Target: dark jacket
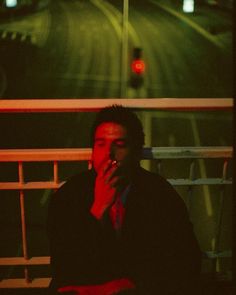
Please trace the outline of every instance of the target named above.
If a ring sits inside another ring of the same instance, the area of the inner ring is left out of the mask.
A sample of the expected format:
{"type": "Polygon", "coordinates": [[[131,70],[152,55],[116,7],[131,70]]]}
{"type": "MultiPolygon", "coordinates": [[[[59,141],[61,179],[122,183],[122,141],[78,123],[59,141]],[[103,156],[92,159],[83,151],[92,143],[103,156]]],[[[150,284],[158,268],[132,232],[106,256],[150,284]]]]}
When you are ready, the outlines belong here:
{"type": "Polygon", "coordinates": [[[52,277],[51,290],[67,285],[76,285],[99,284],[107,281],[124,277],[132,279],[137,287],[135,292],[128,292],[123,294],[148,295],[177,295],[193,294],[197,286],[197,280],[200,270],[201,254],[196,240],[193,231],[184,202],[168,182],[158,175],[139,168],[133,180],[127,197],[125,218],[121,231],[118,233],[113,230],[110,220],[107,215],[102,221],[98,221],[89,213],[93,200],[93,193],[95,178],[95,171],[88,171],[75,176],[65,183],[52,197],[49,209],[49,220],[48,224],[51,254],[52,277]]]}

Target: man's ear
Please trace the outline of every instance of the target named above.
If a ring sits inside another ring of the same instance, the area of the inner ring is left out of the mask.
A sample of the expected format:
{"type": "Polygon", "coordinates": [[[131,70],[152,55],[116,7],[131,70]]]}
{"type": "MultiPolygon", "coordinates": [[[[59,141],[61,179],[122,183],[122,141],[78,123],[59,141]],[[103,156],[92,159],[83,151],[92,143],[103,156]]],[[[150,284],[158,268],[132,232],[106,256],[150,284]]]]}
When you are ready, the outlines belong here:
{"type": "Polygon", "coordinates": [[[93,167],[93,161],[94,157],[93,148],[92,149],[91,157],[88,161],[88,168],[90,171],[93,167]]]}
{"type": "Polygon", "coordinates": [[[91,158],[89,161],[88,159],[88,170],[91,170],[93,167],[93,162],[91,158]]]}

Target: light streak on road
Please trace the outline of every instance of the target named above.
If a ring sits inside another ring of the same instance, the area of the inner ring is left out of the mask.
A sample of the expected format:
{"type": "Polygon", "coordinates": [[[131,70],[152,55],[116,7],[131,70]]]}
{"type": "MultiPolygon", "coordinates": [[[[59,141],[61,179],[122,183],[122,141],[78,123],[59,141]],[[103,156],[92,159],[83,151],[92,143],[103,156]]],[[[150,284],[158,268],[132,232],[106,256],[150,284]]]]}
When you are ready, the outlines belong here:
{"type": "Polygon", "coordinates": [[[152,0],[150,0],[150,2],[162,8],[167,11],[171,14],[177,17],[187,24],[200,34],[218,47],[222,49],[225,49],[225,47],[223,43],[215,36],[214,36],[210,33],[204,29],[196,23],[192,21],[187,17],[183,15],[175,10],[160,3],[152,0]]]}
{"type": "Polygon", "coordinates": [[[97,0],[90,0],[96,7],[100,9],[107,18],[113,27],[117,36],[120,41],[122,40],[122,32],[121,27],[118,21],[117,22],[117,18],[113,16],[113,15],[101,1],[97,0]]]}

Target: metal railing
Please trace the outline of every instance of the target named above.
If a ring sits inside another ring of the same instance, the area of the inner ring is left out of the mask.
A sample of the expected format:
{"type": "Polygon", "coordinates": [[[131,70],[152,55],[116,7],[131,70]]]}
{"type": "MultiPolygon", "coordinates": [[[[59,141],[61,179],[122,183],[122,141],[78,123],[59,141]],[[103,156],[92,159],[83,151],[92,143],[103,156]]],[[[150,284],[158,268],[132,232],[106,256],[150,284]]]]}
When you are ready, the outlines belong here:
{"type": "Polygon", "coordinates": [[[221,98],[199,99],[163,98],[157,99],[59,99],[61,100],[50,99],[18,100],[0,100],[0,112],[4,113],[41,112],[47,113],[48,112],[83,112],[96,111],[108,105],[117,104],[121,104],[127,107],[138,110],[187,110],[232,110],[233,104],[233,98],[221,98]]]}
{"type": "MultiPolygon", "coordinates": [[[[64,162],[68,162],[89,161],[91,156],[91,149],[66,148],[64,149],[38,149],[0,150],[0,162],[10,163],[15,162],[18,166],[18,181],[14,182],[0,182],[0,190],[14,190],[19,192],[21,217],[22,245],[23,257],[4,257],[0,258],[0,266],[23,266],[24,270],[24,278],[4,279],[0,280],[0,288],[14,288],[27,287],[31,288],[40,287],[47,287],[51,278],[36,278],[32,280],[29,271],[29,266],[38,265],[49,265],[49,256],[29,257],[25,212],[25,192],[32,190],[57,189],[64,182],[59,179],[58,170],[59,163],[64,162]],[[24,162],[48,162],[52,163],[52,180],[44,181],[26,181],[24,177],[24,162]]],[[[190,159],[191,161],[189,172],[189,178],[183,179],[167,179],[173,186],[187,186],[189,187],[201,185],[219,185],[223,187],[232,184],[232,179],[227,177],[227,172],[228,162],[232,157],[233,150],[232,147],[152,147],[143,149],[143,159],[155,160],[170,159],[190,159]],[[198,159],[223,159],[224,163],[222,169],[222,174],[220,178],[194,178],[194,162],[198,159]]],[[[28,100],[18,101],[0,101],[0,112],[62,112],[95,111],[107,105],[109,100],[47,100],[28,100]]],[[[199,99],[186,102],[188,100],[174,99],[158,100],[154,99],[140,100],[134,100],[122,100],[122,104],[135,109],[190,109],[194,108],[199,109],[232,109],[232,99],[220,99],[214,103],[210,100],[199,99]]],[[[227,257],[232,254],[228,253],[206,253],[207,257],[214,259],[222,256],[227,257]]],[[[121,103],[121,100],[110,100],[108,104],[121,103]]]]}
{"type": "MultiPolygon", "coordinates": [[[[49,257],[29,257],[28,253],[27,236],[24,199],[26,190],[53,189],[59,188],[63,182],[59,180],[58,173],[58,163],[68,161],[90,161],[91,149],[50,149],[34,150],[31,149],[27,150],[0,150],[0,162],[18,162],[18,182],[0,182],[0,190],[15,190],[19,191],[20,201],[23,257],[8,257],[0,258],[0,266],[6,266],[19,265],[24,266],[24,279],[5,279],[0,282],[0,288],[29,287],[45,287],[49,284],[50,278],[43,278],[31,280],[28,270],[28,266],[37,265],[45,265],[49,264],[49,257]],[[27,182],[24,179],[23,162],[44,162],[52,162],[53,181],[27,182]]],[[[162,159],[192,159],[193,161],[200,158],[224,159],[224,164],[222,170],[222,178],[203,178],[193,179],[191,176],[193,173],[191,164],[190,166],[190,177],[187,179],[167,179],[173,185],[189,186],[204,185],[227,185],[232,184],[232,179],[226,179],[226,169],[228,161],[232,156],[232,147],[186,147],[174,148],[164,147],[162,148],[144,148],[143,153],[143,159],[161,160],[162,159]]],[[[216,258],[223,255],[222,253],[208,253],[208,257],[216,258]]]]}

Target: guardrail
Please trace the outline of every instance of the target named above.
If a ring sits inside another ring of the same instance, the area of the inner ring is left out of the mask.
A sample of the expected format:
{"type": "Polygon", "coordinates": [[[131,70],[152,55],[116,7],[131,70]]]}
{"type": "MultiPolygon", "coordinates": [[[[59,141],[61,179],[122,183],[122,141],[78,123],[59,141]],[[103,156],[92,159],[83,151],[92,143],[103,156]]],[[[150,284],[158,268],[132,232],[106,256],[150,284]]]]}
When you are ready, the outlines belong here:
{"type": "MultiPolygon", "coordinates": [[[[18,182],[0,182],[0,190],[18,190],[20,198],[21,222],[23,253],[23,257],[8,257],[0,258],[0,265],[5,266],[20,265],[24,266],[25,279],[5,279],[0,282],[0,288],[39,287],[45,287],[49,284],[50,278],[40,278],[31,280],[28,270],[28,266],[37,265],[45,265],[49,264],[49,257],[29,257],[28,253],[27,236],[24,199],[24,194],[25,190],[52,189],[58,189],[63,182],[59,180],[58,173],[58,163],[68,161],[90,161],[91,149],[47,149],[37,150],[28,149],[24,150],[0,150],[0,162],[18,162],[18,182]],[[53,181],[29,182],[25,182],[24,175],[23,163],[28,162],[52,162],[53,181]]],[[[215,159],[224,158],[224,164],[222,170],[222,178],[206,178],[192,179],[194,166],[190,165],[189,179],[167,179],[173,185],[189,186],[204,185],[221,185],[223,186],[232,184],[232,179],[226,179],[228,159],[232,158],[232,147],[181,147],[171,148],[167,147],[157,148],[152,148],[144,148],[143,153],[143,159],[159,160],[164,159],[192,159],[193,161],[200,158],[211,158],[215,159]]],[[[206,257],[213,258],[228,256],[229,253],[210,253],[205,253],[206,257]]]]}
{"type": "MultiPolygon", "coordinates": [[[[25,191],[47,189],[57,189],[64,182],[59,179],[58,172],[58,167],[59,163],[68,161],[72,162],[83,161],[90,161],[91,149],[42,149],[0,150],[0,162],[14,162],[18,163],[18,181],[14,182],[0,182],[0,190],[14,190],[19,191],[21,216],[22,246],[23,257],[6,257],[0,258],[0,266],[24,266],[24,278],[9,278],[0,280],[0,288],[28,288],[47,287],[51,278],[36,278],[32,280],[29,271],[29,266],[38,265],[49,265],[49,256],[29,257],[28,251],[26,221],[25,216],[25,191]],[[48,162],[52,163],[52,180],[46,181],[25,181],[24,176],[24,162],[48,162]]],[[[87,100],[82,100],[4,100],[0,101],[0,112],[14,113],[23,112],[65,112],[96,111],[109,104],[122,104],[126,106],[137,110],[150,109],[191,110],[195,109],[214,110],[231,110],[233,105],[233,99],[136,99],[122,100],[118,99],[100,100],[87,100]]],[[[202,185],[218,185],[223,188],[227,185],[232,185],[232,179],[227,177],[227,169],[229,160],[232,158],[233,151],[232,147],[152,147],[143,149],[143,159],[155,160],[172,159],[191,159],[191,163],[189,169],[189,178],[183,179],[167,179],[173,186],[185,186],[192,187],[202,185]],[[223,159],[222,174],[220,178],[194,178],[194,171],[195,167],[194,162],[198,159],[223,159]]],[[[223,252],[206,252],[204,256],[214,260],[220,257],[231,257],[231,251],[225,251],[223,252]]]]}
{"type": "Polygon", "coordinates": [[[158,99],[60,99],[58,100],[52,99],[16,100],[0,100],[0,112],[4,113],[4,112],[8,113],[35,112],[81,112],[96,111],[108,105],[117,104],[121,104],[127,107],[138,110],[187,110],[232,110],[233,104],[233,98],[221,98],[199,99],[195,99],[191,98],[187,99],[175,98],[160,98],[158,99]]]}

